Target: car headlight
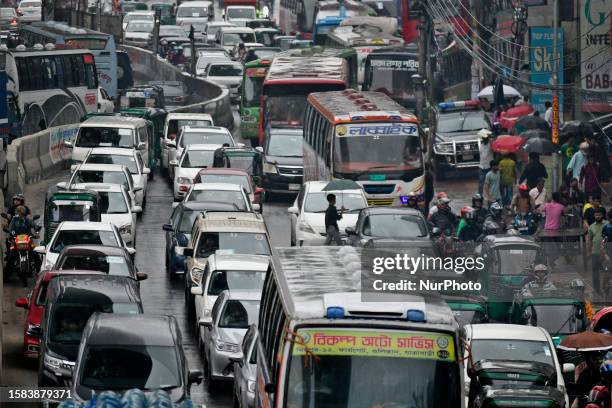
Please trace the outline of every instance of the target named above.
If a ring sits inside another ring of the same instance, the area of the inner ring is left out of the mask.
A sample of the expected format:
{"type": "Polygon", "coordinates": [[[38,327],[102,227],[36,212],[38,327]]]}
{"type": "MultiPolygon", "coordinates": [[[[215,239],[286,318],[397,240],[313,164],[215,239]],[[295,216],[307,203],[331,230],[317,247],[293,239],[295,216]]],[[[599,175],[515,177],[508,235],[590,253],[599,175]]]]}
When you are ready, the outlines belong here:
{"type": "Polygon", "coordinates": [[[203,273],[203,269],[198,268],[194,268],[190,271],[190,275],[192,283],[197,286],[198,284],[199,286],[203,273]]]}
{"type": "Polygon", "coordinates": [[[263,169],[264,173],[275,174],[277,174],[277,169],[275,165],[270,163],[264,162],[263,169]]]}
{"type": "Polygon", "coordinates": [[[192,182],[193,181],[189,178],[185,177],[178,177],[177,180],[177,184],[191,184],[192,182]]]}
{"type": "Polygon", "coordinates": [[[441,154],[452,154],[453,152],[453,145],[449,143],[441,143],[439,144],[434,144],[434,149],[436,153],[441,154]]]}
{"type": "Polygon", "coordinates": [[[58,369],[70,371],[75,364],[72,362],[53,357],[45,354],[44,359],[44,365],[48,368],[54,370],[58,370],[58,369]]]}
{"type": "Polygon", "coordinates": [[[237,353],[239,350],[239,345],[237,344],[224,342],[222,341],[215,341],[215,346],[218,351],[221,351],[233,353],[237,353]]]}
{"type": "Polygon", "coordinates": [[[249,392],[255,392],[255,388],[256,382],[252,380],[248,380],[247,383],[247,388],[249,392]]]}
{"type": "Polygon", "coordinates": [[[119,233],[122,234],[131,234],[131,224],[127,224],[120,227],[119,228],[119,233]]]}
{"type": "Polygon", "coordinates": [[[299,230],[305,232],[313,234],[317,234],[316,233],[312,227],[306,222],[303,220],[302,220],[299,225],[299,230]]]}

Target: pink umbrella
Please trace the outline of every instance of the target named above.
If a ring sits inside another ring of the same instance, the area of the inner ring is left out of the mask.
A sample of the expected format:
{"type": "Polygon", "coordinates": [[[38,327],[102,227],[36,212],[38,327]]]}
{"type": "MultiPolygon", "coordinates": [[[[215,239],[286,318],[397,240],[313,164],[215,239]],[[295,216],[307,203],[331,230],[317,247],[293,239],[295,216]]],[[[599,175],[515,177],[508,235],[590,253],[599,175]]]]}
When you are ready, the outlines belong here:
{"type": "Polygon", "coordinates": [[[491,147],[494,152],[503,154],[506,153],[515,153],[522,147],[526,140],[519,136],[501,135],[492,142],[491,147]]]}

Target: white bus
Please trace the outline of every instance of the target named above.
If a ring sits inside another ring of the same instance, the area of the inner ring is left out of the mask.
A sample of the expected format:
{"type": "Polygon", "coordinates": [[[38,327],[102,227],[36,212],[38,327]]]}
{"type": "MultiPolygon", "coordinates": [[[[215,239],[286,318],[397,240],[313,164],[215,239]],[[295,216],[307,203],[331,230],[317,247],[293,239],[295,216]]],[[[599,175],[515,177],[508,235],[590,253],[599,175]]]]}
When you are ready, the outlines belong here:
{"type": "Polygon", "coordinates": [[[13,50],[0,50],[0,58],[4,60],[7,77],[7,93],[8,105],[11,110],[10,115],[19,125],[15,137],[31,134],[46,128],[79,122],[89,112],[97,112],[98,83],[94,57],[90,51],[79,49],[64,49],[60,50],[51,48],[26,49],[22,45],[13,50]]]}

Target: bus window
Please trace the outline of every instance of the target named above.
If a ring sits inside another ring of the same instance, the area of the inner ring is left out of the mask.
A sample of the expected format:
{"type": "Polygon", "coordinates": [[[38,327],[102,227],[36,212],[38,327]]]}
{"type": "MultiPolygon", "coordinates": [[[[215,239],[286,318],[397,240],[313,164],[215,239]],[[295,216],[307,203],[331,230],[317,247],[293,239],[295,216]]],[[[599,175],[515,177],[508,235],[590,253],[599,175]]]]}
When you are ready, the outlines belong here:
{"type": "Polygon", "coordinates": [[[43,82],[43,74],[41,64],[41,57],[32,57],[28,59],[30,71],[30,77],[31,83],[30,82],[31,90],[38,90],[45,89],[45,86],[43,82]]]}

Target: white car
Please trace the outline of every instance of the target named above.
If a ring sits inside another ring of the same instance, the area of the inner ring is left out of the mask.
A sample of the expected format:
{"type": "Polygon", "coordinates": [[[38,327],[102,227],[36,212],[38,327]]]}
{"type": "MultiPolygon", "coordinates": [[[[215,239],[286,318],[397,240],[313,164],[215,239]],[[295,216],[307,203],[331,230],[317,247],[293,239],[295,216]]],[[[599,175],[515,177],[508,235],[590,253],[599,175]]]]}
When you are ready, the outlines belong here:
{"type": "Polygon", "coordinates": [[[146,21],[154,24],[155,20],[155,11],[144,11],[140,10],[142,11],[137,11],[129,12],[123,17],[122,24],[122,31],[125,32],[129,23],[135,21],[146,21]]]}
{"type": "MultiPolygon", "coordinates": [[[[225,290],[234,290],[261,291],[270,262],[268,256],[260,255],[225,254],[221,250],[208,257],[199,286],[191,288],[191,292],[194,296],[196,322],[205,317],[209,317],[213,306],[219,295],[225,290]]],[[[198,341],[202,340],[200,331],[198,330],[198,341]]]]}
{"type": "Polygon", "coordinates": [[[138,206],[142,206],[143,198],[143,194],[142,187],[136,187],[132,177],[126,166],[110,164],[82,164],[72,166],[73,172],[68,183],[57,183],[58,187],[62,188],[67,188],[74,184],[93,184],[97,183],[112,184],[121,184],[125,186],[129,192],[132,199],[138,206]]]}
{"type": "Polygon", "coordinates": [[[179,134],[182,127],[187,126],[201,127],[214,126],[214,122],[212,116],[208,114],[190,113],[173,113],[171,112],[167,114],[164,125],[164,134],[161,145],[162,149],[161,166],[162,172],[164,175],[168,174],[169,165],[169,161],[175,158],[176,143],[175,142],[179,134]]]}
{"type": "Polygon", "coordinates": [[[246,20],[251,20],[256,18],[256,11],[255,7],[251,6],[242,6],[239,5],[235,6],[227,6],[224,12],[224,20],[230,22],[239,21],[235,24],[242,25],[240,23],[246,20]]]}
{"type": "Polygon", "coordinates": [[[130,21],[124,31],[123,36],[124,44],[147,49],[153,45],[153,38],[154,22],[148,21],[130,21]]]}
{"type": "Polygon", "coordinates": [[[146,205],[146,194],[148,182],[148,178],[152,171],[147,167],[142,158],[140,151],[134,149],[112,148],[92,148],[84,159],[84,164],[109,164],[124,165],[132,176],[134,187],[141,188],[143,197],[142,201],[143,209],[146,205]]]}
{"type": "Polygon", "coordinates": [[[19,3],[17,10],[17,14],[19,15],[19,21],[23,23],[24,22],[32,22],[41,21],[42,17],[42,2],[38,0],[24,0],[19,3]]]}
{"type": "Polygon", "coordinates": [[[202,77],[206,75],[207,67],[212,63],[226,63],[233,62],[227,50],[223,49],[223,52],[216,51],[212,52],[207,51],[205,52],[200,52],[198,55],[198,59],[196,65],[196,76],[202,77]]]}
{"type": "Polygon", "coordinates": [[[42,269],[47,270],[52,269],[63,248],[70,245],[105,245],[117,247],[124,247],[132,256],[136,253],[135,249],[127,246],[123,240],[116,226],[108,222],[81,222],[63,221],[57,228],[49,242],[44,246],[38,246],[33,250],[43,256],[42,263],[42,269]]]}
{"type": "Polygon", "coordinates": [[[331,193],[336,194],[336,206],[339,210],[343,205],[347,211],[338,222],[339,229],[342,235],[346,227],[355,227],[360,209],[368,207],[367,200],[363,189],[335,191],[322,191],[329,182],[325,181],[313,181],[304,183],[294,203],[288,210],[291,221],[291,230],[290,237],[291,245],[323,245],[326,239],[325,218],[325,211],[328,207],[327,195],[331,193]]]}
{"type": "Polygon", "coordinates": [[[98,87],[98,112],[105,113],[110,113],[114,112],[115,107],[114,100],[111,96],[109,96],[106,90],[102,87],[98,87]]]}
{"type": "Polygon", "coordinates": [[[207,23],[204,32],[206,36],[208,42],[214,42],[217,31],[222,27],[236,27],[236,25],[232,23],[225,21],[214,21],[207,23]]]}
{"type": "MultiPolygon", "coordinates": [[[[468,397],[471,381],[468,373],[475,363],[484,360],[507,361],[516,361],[521,363],[532,362],[550,365],[556,372],[556,378],[554,382],[558,390],[565,395],[566,402],[565,406],[570,407],[563,375],[565,373],[574,373],[575,368],[574,364],[566,363],[561,366],[557,357],[555,346],[550,335],[544,328],[524,325],[500,324],[469,324],[464,326],[466,346],[464,351],[466,360],[465,369],[466,400],[468,397]]],[[[515,378],[509,376],[513,373],[509,373],[507,378],[515,378]]]]}
{"type": "Polygon", "coordinates": [[[202,168],[213,167],[214,155],[215,151],[219,148],[219,145],[197,144],[193,144],[188,146],[182,153],[180,159],[170,161],[170,165],[174,168],[174,172],[173,192],[175,201],[182,200],[192,184],[195,177],[202,168]]]}
{"type": "Polygon", "coordinates": [[[220,85],[225,88],[228,88],[230,92],[230,98],[235,101],[240,97],[239,89],[242,82],[243,74],[243,65],[238,62],[216,62],[208,65],[205,76],[206,79],[220,85]]]}
{"type": "Polygon", "coordinates": [[[191,23],[206,23],[210,19],[214,18],[214,6],[212,1],[184,1],[177,7],[176,16],[176,25],[188,25],[191,23]]]}
{"type": "Polygon", "coordinates": [[[252,28],[242,27],[223,27],[217,32],[215,41],[219,44],[229,52],[239,43],[257,43],[255,33],[252,28]]]}
{"type": "Polygon", "coordinates": [[[184,196],[184,201],[213,202],[228,203],[234,205],[237,211],[244,211],[248,212],[259,211],[260,207],[259,204],[252,204],[248,194],[243,186],[237,184],[215,183],[194,183],[184,196]]]}
{"type": "Polygon", "coordinates": [[[96,183],[92,184],[78,184],[71,186],[76,189],[85,189],[98,192],[101,200],[101,206],[100,210],[102,222],[110,222],[116,226],[124,242],[130,247],[135,247],[136,237],[136,222],[137,214],[141,212],[142,208],[138,206],[132,205],[130,196],[127,190],[123,185],[117,184],[111,184],[96,183]]]}

